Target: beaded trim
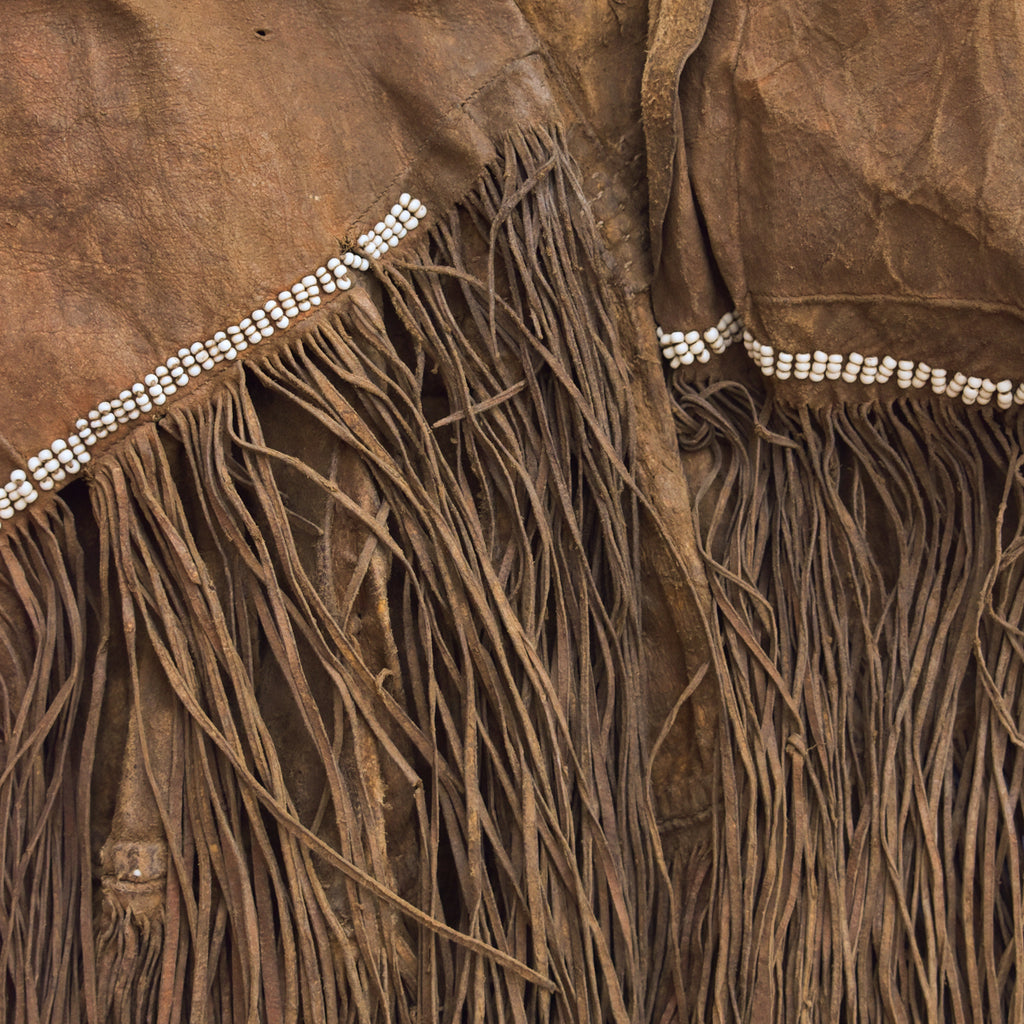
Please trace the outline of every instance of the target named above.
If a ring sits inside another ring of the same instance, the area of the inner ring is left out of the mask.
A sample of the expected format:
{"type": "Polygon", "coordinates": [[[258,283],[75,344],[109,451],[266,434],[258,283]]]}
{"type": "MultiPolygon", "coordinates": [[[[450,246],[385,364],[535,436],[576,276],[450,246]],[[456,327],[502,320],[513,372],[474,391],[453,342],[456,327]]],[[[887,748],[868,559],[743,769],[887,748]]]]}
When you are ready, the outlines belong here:
{"type": "Polygon", "coordinates": [[[91,457],[88,449],[122,425],[152,411],[201,374],[226,360],[234,360],[251,345],[257,344],[309,313],[331,293],[348,291],[352,284],[347,271],[367,272],[371,260],[377,260],[415,229],[427,214],[426,206],[408,193],[403,193],[384,218],[358,238],[358,252],[348,251],[330,259],[235,324],[213,334],[210,338],[180,349],[141,380],[93,408],[75,422],[74,430],[27,460],[24,468],[15,469],[0,490],[0,521],[7,520],[39,499],[39,491],[48,491],[81,472],[91,457]]]}
{"type": "Polygon", "coordinates": [[[898,360],[892,356],[865,356],[855,352],[844,355],[817,350],[813,353],[776,352],[771,346],[757,341],[749,330],[744,329],[740,314],[728,312],[717,325],[704,331],[666,332],[657,327],[657,337],[664,356],[672,369],[698,362],[707,362],[712,352],[720,355],[740,335],[748,354],[764,375],[782,381],[791,378],[816,382],[827,380],[867,384],[884,384],[895,375],[897,385],[902,389],[930,387],[934,394],[959,399],[967,405],[988,405],[994,398],[998,407],[1005,410],[1015,405],[1024,405],[1024,382],[1015,387],[1010,379],[995,381],[959,372],[950,373],[946,369],[911,360],[898,360]]]}

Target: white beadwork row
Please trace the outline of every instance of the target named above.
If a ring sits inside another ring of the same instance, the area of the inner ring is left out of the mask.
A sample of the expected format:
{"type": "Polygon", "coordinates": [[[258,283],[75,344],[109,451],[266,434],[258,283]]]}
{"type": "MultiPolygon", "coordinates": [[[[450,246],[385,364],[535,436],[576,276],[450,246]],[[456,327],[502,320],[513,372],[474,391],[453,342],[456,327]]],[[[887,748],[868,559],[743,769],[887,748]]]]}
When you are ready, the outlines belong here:
{"type": "Polygon", "coordinates": [[[742,323],[738,313],[731,312],[725,314],[716,326],[709,328],[702,333],[695,330],[687,332],[678,331],[664,332],[660,327],[656,327],[658,339],[665,357],[673,370],[695,362],[706,363],[712,354],[722,354],[742,331],[742,323]]]}
{"type": "Polygon", "coordinates": [[[895,374],[895,382],[902,389],[929,387],[934,394],[959,399],[966,404],[987,405],[994,399],[1000,409],[1008,409],[1015,405],[1024,405],[1024,382],[1015,387],[1010,379],[996,381],[932,366],[922,361],[899,360],[892,356],[865,356],[856,352],[845,355],[817,350],[811,353],[776,352],[772,346],[757,341],[748,330],[743,329],[739,313],[725,315],[717,327],[701,332],[664,332],[659,326],[657,333],[664,357],[673,369],[698,361],[705,362],[709,358],[705,344],[712,337],[720,344],[716,352],[722,351],[741,333],[746,351],[764,375],[783,381],[791,379],[821,382],[826,380],[866,384],[886,384],[895,374]],[[728,330],[728,341],[721,343],[728,330]]]}
{"type": "Polygon", "coordinates": [[[204,340],[181,349],[143,378],[110,399],[99,403],[74,423],[74,432],[53,441],[49,446],[28,459],[24,468],[15,469],[0,491],[0,520],[8,520],[39,498],[39,491],[49,491],[80,472],[90,459],[89,448],[121,426],[155,409],[201,374],[224,361],[234,360],[248,348],[263,341],[320,305],[324,296],[348,290],[352,283],[347,271],[368,271],[371,259],[375,260],[394,247],[426,217],[427,209],[419,200],[404,192],[386,217],[357,241],[361,252],[348,252],[332,258],[236,323],[204,340]]]}
{"type": "Polygon", "coordinates": [[[416,228],[427,212],[425,206],[407,193],[403,193],[398,202],[391,209],[389,213],[368,232],[359,237],[358,243],[374,260],[399,244],[409,231],[416,228]]]}

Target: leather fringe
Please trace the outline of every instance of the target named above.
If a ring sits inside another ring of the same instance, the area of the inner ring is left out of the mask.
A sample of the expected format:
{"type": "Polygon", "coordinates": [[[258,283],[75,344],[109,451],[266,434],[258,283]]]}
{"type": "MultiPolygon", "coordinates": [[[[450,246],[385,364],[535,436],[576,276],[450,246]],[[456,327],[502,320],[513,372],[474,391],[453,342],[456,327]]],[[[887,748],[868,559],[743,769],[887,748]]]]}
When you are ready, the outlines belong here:
{"type": "Polygon", "coordinates": [[[73,488],[4,543],[2,821],[2,1021],[366,1021],[641,1022],[656,1016],[673,955],[668,889],[646,778],[632,409],[594,231],[561,140],[538,131],[509,139],[501,161],[415,252],[376,268],[375,295],[354,296],[289,344],[237,367],[200,402],[183,401],[98,461],[88,488],[73,488]],[[94,910],[92,869],[102,845],[148,841],[155,821],[168,858],[157,909],[136,913],[131,879],[101,881],[107,907],[94,910]],[[145,790],[155,815],[133,824],[112,806],[127,773],[145,790]],[[130,719],[137,723],[137,752],[125,745],[130,719]]]}
{"type": "Polygon", "coordinates": [[[738,384],[699,385],[675,381],[675,413],[683,457],[702,468],[703,486],[694,494],[695,514],[715,605],[722,715],[713,847],[698,864],[675,866],[696,924],[688,967],[691,1019],[729,1021],[1024,1021],[1024,906],[1022,902],[1024,805],[1024,421],[1017,415],[914,400],[858,407],[788,408],[738,384]]]}

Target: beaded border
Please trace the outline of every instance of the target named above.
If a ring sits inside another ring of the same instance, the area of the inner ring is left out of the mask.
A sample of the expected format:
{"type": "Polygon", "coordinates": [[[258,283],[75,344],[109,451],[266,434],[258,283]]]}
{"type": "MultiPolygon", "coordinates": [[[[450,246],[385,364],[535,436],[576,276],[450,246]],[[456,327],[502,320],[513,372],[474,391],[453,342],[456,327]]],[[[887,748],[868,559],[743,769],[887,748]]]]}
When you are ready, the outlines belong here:
{"type": "Polygon", "coordinates": [[[16,468],[0,490],[0,525],[39,499],[39,491],[49,491],[82,471],[91,458],[89,448],[122,426],[161,405],[192,380],[222,362],[234,360],[249,347],[283,330],[322,303],[323,297],[350,289],[349,270],[363,272],[419,225],[428,212],[422,201],[404,192],[386,216],[358,238],[358,252],[347,251],[319,266],[237,323],[216,332],[208,339],[182,348],[138,382],[121,391],[116,397],[100,402],[74,423],[74,430],[26,460],[25,468],[16,468]]]}
{"type": "Polygon", "coordinates": [[[996,381],[932,366],[922,361],[898,360],[892,356],[865,356],[856,352],[845,355],[817,350],[813,353],[776,352],[772,346],[758,342],[744,326],[739,312],[726,313],[716,326],[703,331],[665,332],[658,326],[657,336],[663,355],[672,369],[698,362],[707,362],[712,352],[720,355],[740,335],[748,355],[764,375],[782,381],[790,378],[820,382],[825,380],[867,384],[884,384],[895,375],[897,385],[902,389],[930,387],[934,394],[959,399],[966,405],[988,405],[994,398],[999,409],[1008,410],[1014,405],[1024,405],[1024,382],[1015,387],[1011,379],[996,381]]]}

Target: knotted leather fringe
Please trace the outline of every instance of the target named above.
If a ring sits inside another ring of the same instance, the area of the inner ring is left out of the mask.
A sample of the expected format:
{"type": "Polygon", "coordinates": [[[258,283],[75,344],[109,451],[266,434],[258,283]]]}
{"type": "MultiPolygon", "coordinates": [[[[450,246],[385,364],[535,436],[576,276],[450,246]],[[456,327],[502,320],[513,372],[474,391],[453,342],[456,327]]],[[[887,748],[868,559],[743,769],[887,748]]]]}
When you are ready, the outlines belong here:
{"type": "Polygon", "coordinates": [[[1024,1021],[1024,915],[1021,854],[1024,831],[1024,419],[916,401],[856,408],[836,405],[820,412],[783,408],[735,383],[700,388],[678,381],[675,413],[682,447],[709,461],[704,485],[694,500],[717,616],[723,720],[713,854],[705,861],[706,878],[690,864],[690,902],[697,914],[689,976],[694,1021],[1024,1021]]]}
{"type": "Polygon", "coordinates": [[[672,958],[664,874],[645,779],[636,505],[630,475],[633,440],[628,391],[590,225],[560,141],[540,133],[509,140],[501,162],[416,254],[379,270],[379,301],[357,299],[269,358],[241,367],[204,402],[175,405],[160,423],[142,426],[94,471],[89,517],[81,492],[17,533],[4,544],[2,854],[3,1021],[389,1021],[648,1021],[672,958]]]}

